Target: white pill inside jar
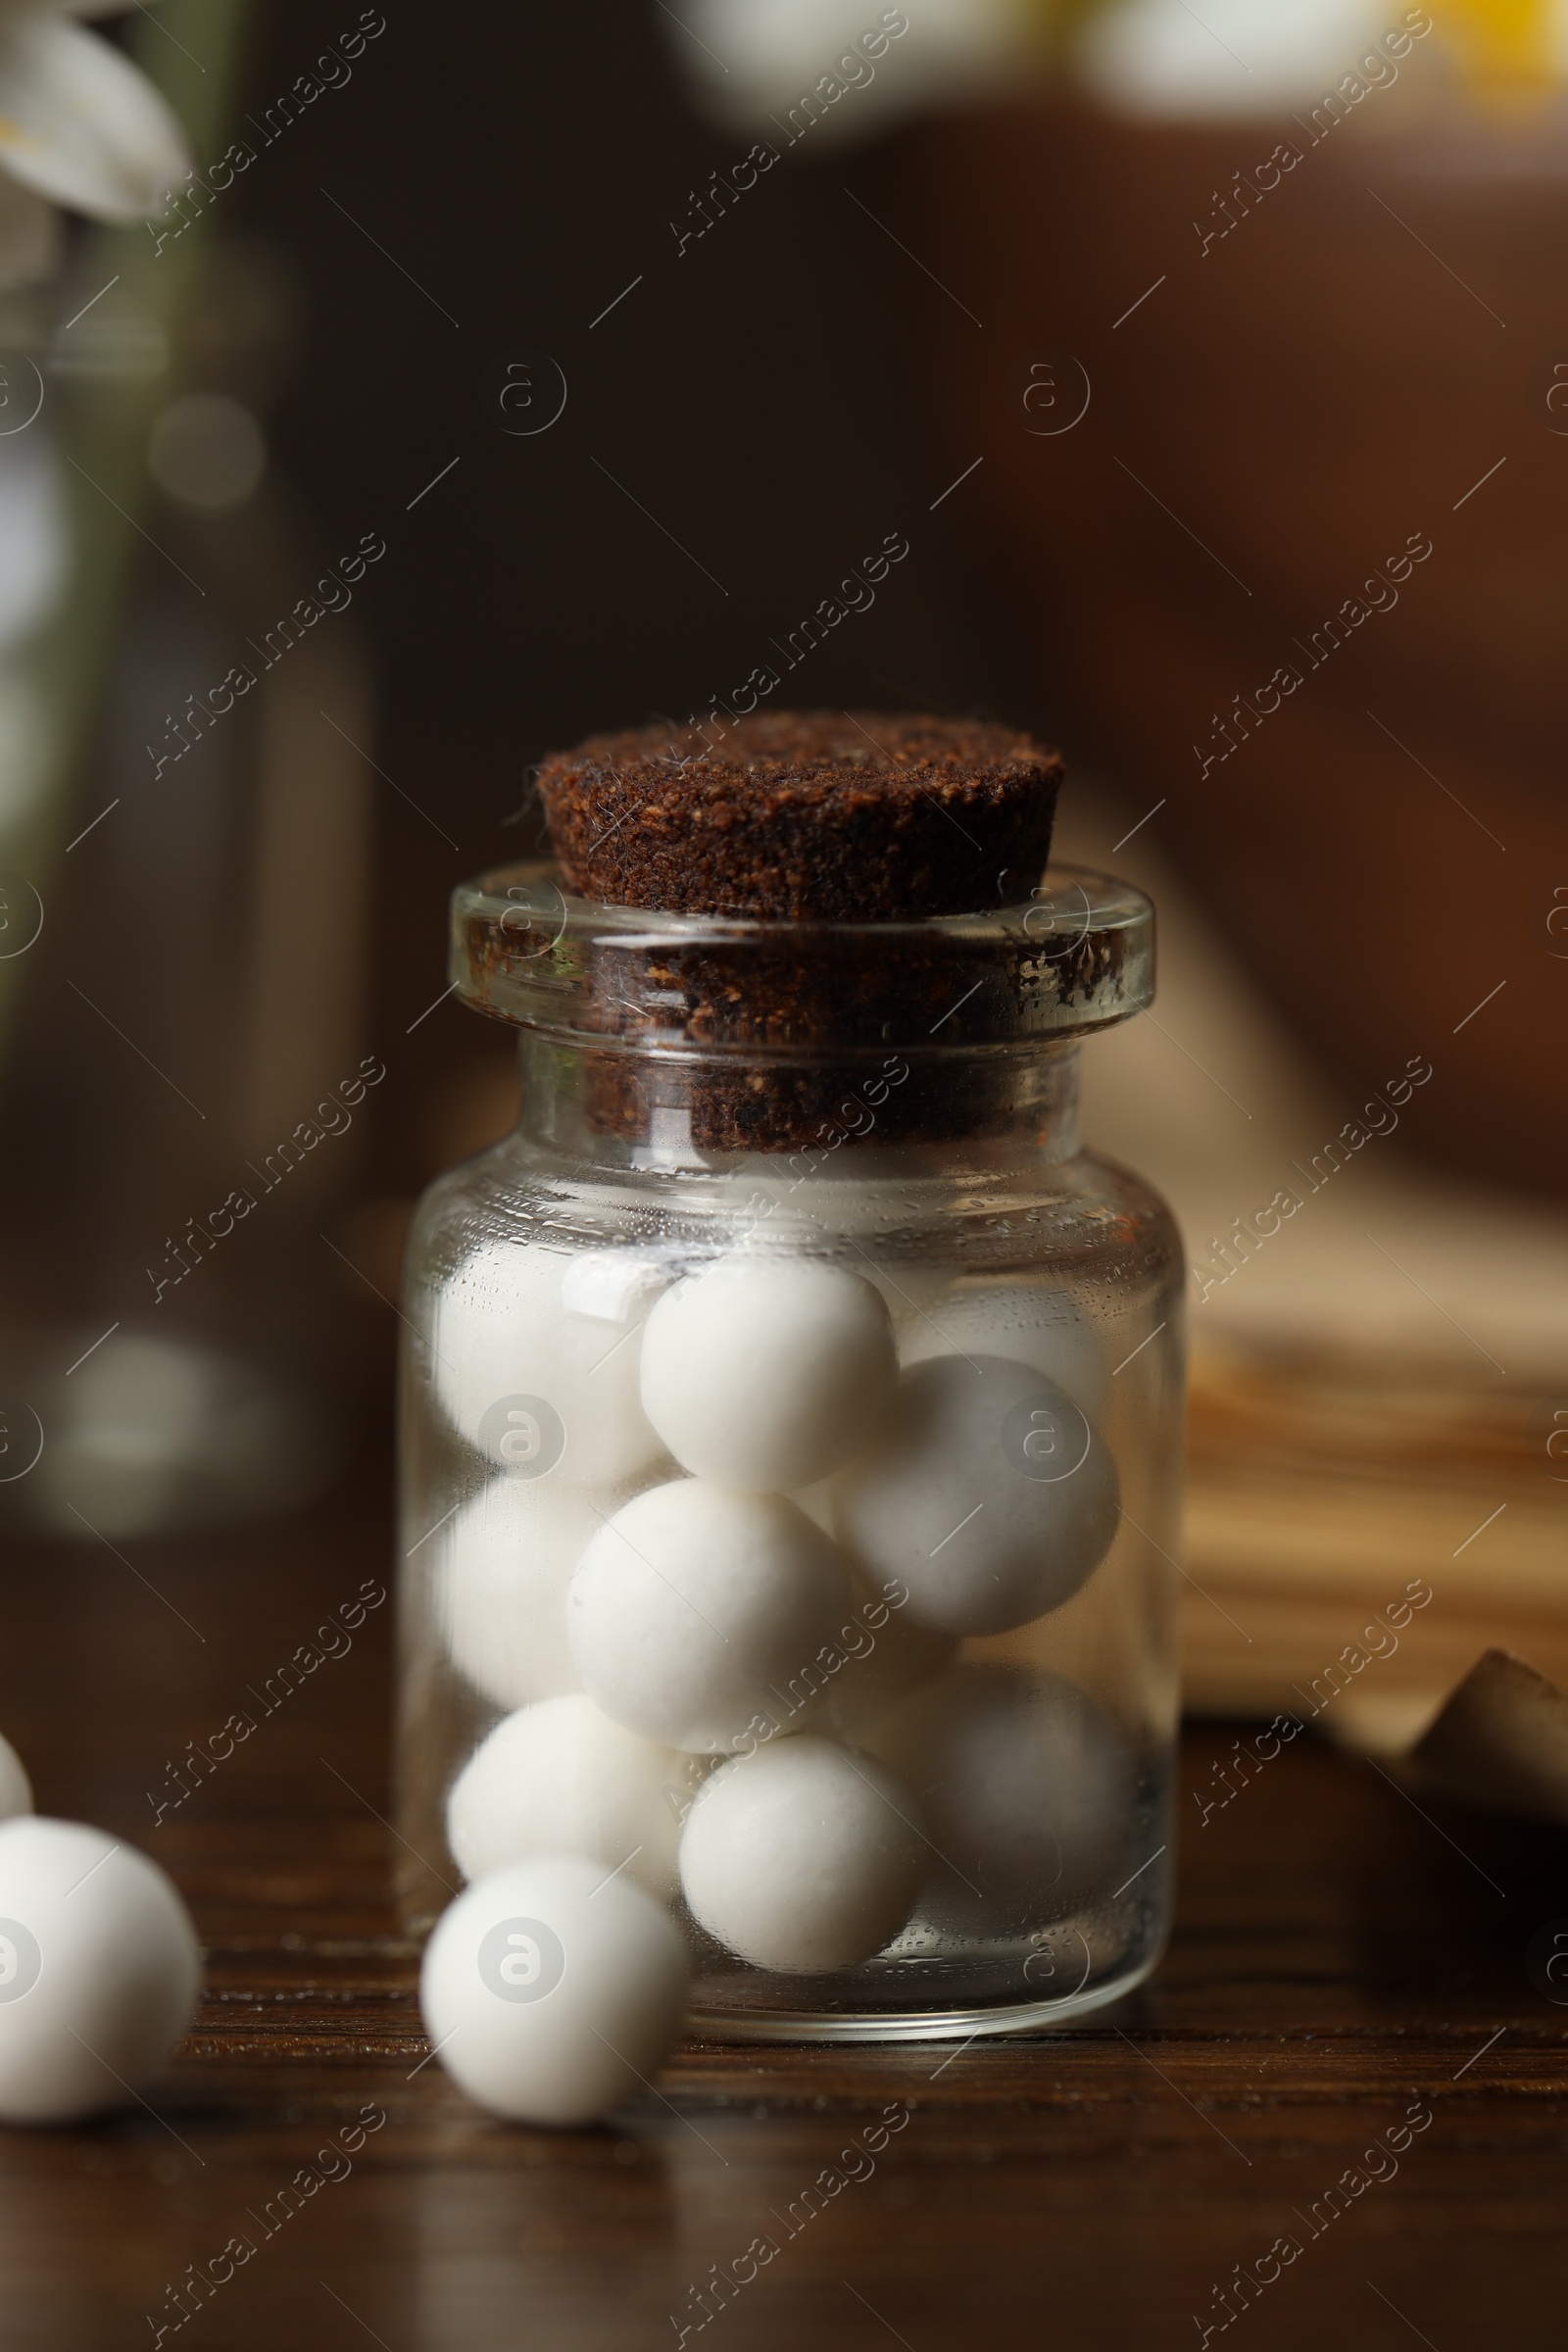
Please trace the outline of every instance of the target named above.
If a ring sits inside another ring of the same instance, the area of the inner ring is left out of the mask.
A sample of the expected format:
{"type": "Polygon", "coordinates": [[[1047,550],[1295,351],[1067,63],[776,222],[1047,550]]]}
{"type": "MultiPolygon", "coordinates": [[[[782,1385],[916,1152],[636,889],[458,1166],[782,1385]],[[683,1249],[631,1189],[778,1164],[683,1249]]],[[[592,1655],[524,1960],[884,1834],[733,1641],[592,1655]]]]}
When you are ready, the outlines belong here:
{"type": "Polygon", "coordinates": [[[1116,1467],[1102,1438],[1078,1405],[1034,1367],[996,1357],[940,1356],[910,1367],[901,1375],[896,1402],[872,1443],[842,1472],[833,1489],[833,1520],[838,1538],[867,1581],[901,1580],[907,1589],[910,1619],[958,1636],[1010,1631],[1061,1605],[1087,1582],[1115,1537],[1120,1516],[1116,1467]]]}
{"type": "Polygon", "coordinates": [[[200,1984],[200,1953],[190,1916],[168,1875],[142,1853],[92,1827],[26,1815],[0,1823],[0,2118],[15,2123],[59,2124],[130,2103],[139,2085],[163,2067],[191,2020],[200,1984]]]}
{"type": "Polygon", "coordinates": [[[901,1359],[906,1366],[942,1354],[991,1355],[1030,1365],[1055,1384],[1097,1424],[1108,1406],[1110,1389],[1110,1363],[1096,1327],[1069,1292],[1017,1282],[970,1282],[956,1284],[925,1302],[924,1312],[909,1319],[900,1332],[901,1359]]]}
{"type": "Polygon", "coordinates": [[[668,1273],[647,1253],[602,1250],[573,1254],[519,1242],[484,1244],[464,1260],[437,1293],[431,1342],[435,1390],[449,1418],[467,1441],[511,1475],[579,1487],[629,1481],[659,1459],[662,1448],[639,1402],[639,1352],[648,1311],[668,1273]]]}
{"type": "Polygon", "coordinates": [[[659,1300],[649,1317],[642,1348],[641,1396],[648,1418],[679,1463],[709,1482],[758,1494],[809,1486],[847,1459],[872,1431],[891,1397],[896,1374],[895,1341],[885,1302],[870,1283],[847,1268],[802,1255],[738,1251],[687,1277],[659,1300]]]}
{"type": "Polygon", "coordinates": [[[473,2100],[505,2119],[560,2129],[585,2125],[646,2088],[680,2034],[688,1966],[682,1940],[668,1913],[623,1875],[608,1879],[599,1862],[558,1854],[510,1864],[474,1881],[440,1917],[425,1949],[419,1994],[426,2031],[444,2068],[473,2100]]]}
{"type": "Polygon", "coordinates": [[[571,1852],[599,1861],[607,1872],[621,1870],[662,1900],[674,1893],[680,1817],[691,1798],[693,1760],[651,1742],[613,1722],[581,1693],[544,1699],[505,1717],[485,1738],[455,1781],[447,1804],[448,1843],[466,1879],[541,1854],[571,1852]]]}
{"type": "Polygon", "coordinates": [[[695,1752],[727,1753],[806,1722],[821,1703],[821,1681],[810,1672],[822,1646],[832,1641],[851,1604],[850,1582],[841,1554],[829,1539],[784,1497],[739,1494],[692,1478],[653,1489],[624,1505],[592,1539],[570,1583],[567,1597],[568,1637],[578,1675],[589,1695],[613,1720],[661,1744],[695,1752]]]}
{"type": "Polygon", "coordinates": [[[445,1647],[455,1666],[486,1696],[507,1708],[581,1688],[567,1639],[566,1594],[571,1572],[618,1499],[612,1492],[598,1498],[549,1480],[534,1482],[500,1478],[492,1481],[429,1541],[433,1561],[431,1605],[445,1647]]]}
{"type": "Polygon", "coordinates": [[[786,1974],[819,1974],[856,1965],[884,1948],[904,1928],[924,1873],[926,1855],[919,1807],[905,1785],[881,1763],[809,1733],[777,1740],[723,1765],[704,1784],[688,1815],[680,1845],[681,1886],[693,1917],[715,1938],[755,1966],[786,1974]]]}
{"type": "Polygon", "coordinates": [[[1104,1710],[1085,1691],[1060,1676],[966,1662],[906,1696],[866,1734],[867,1747],[907,1781],[921,1807],[930,1839],[920,1916],[940,1930],[971,1936],[1010,1935],[1113,1893],[1142,1858],[1134,1853],[1137,1773],[1128,1743],[1104,1710]]]}

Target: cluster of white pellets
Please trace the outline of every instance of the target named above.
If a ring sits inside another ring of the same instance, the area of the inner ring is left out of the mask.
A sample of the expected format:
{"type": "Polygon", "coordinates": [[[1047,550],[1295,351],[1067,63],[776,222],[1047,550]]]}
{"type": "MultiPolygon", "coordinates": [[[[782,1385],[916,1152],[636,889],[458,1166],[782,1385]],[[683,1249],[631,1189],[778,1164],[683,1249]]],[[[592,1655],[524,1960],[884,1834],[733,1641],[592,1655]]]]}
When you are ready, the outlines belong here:
{"type": "Polygon", "coordinates": [[[665,1906],[678,1890],[697,1925],[745,1963],[795,1977],[838,1972],[885,1952],[911,1924],[967,1937],[1012,1934],[1095,1888],[1130,1833],[1133,1770],[1120,1734],[1094,1701],[1065,1681],[959,1659],[959,1642],[1023,1627],[1072,1598],[1107,1551],[1120,1518],[1117,1470],[1097,1427],[1109,1387],[1096,1336],[1065,1298],[1023,1285],[943,1293],[807,1255],[750,1248],[682,1275],[636,1250],[564,1253],[494,1243],[469,1261],[442,1298],[433,1336],[438,1394],[453,1424],[500,1471],[438,1537],[434,1604],[452,1662],[505,1714],[461,1771],[447,1800],[450,1849],[471,1884],[441,1921],[424,1965],[425,2019],[455,2076],[497,2112],[548,2122],[582,2121],[656,2066],[678,2029],[684,1963],[665,1906]]]}
{"type": "Polygon", "coordinates": [[[165,2063],[190,2022],[200,1984],[200,1954],[190,1917],[168,1876],[143,1854],[92,1827],[35,1816],[27,1775],[10,1744],[0,1738],[0,2119],[18,2124],[65,2124],[126,2103],[165,2063]]]}

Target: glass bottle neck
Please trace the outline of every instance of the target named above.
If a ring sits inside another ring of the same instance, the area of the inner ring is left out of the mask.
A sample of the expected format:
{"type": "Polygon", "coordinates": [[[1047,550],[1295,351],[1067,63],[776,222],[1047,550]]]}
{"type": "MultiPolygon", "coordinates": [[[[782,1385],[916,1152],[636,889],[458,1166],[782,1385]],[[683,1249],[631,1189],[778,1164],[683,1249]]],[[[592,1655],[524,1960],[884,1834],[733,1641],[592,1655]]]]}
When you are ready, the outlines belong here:
{"type": "Polygon", "coordinates": [[[1065,1043],[991,1049],[975,1054],[898,1053],[798,1062],[570,1047],[526,1030],[518,1037],[521,1101],[518,1141],[582,1167],[617,1173],[756,1173],[787,1183],[828,1174],[868,1182],[1001,1172],[1013,1164],[1066,1161],[1078,1153],[1079,1046],[1065,1043]]]}

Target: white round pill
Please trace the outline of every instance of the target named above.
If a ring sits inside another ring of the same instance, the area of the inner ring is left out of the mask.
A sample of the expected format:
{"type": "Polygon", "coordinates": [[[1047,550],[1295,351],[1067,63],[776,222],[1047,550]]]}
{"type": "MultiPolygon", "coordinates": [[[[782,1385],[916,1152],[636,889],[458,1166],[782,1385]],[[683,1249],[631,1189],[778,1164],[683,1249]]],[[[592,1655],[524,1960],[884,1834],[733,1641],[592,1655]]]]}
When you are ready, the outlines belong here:
{"type": "Polygon", "coordinates": [[[868,1580],[900,1579],[908,1588],[910,1618],[961,1636],[1010,1631],[1061,1605],[1084,1584],[1111,1544],[1119,1520],[1119,1484],[1109,1451],[1079,1406],[1035,1368],[996,1356],[934,1357],[903,1373],[895,1405],[873,1443],[840,1475],[834,1490],[834,1522],[839,1538],[868,1580]]]}
{"type": "Polygon", "coordinates": [[[565,1598],[571,1572],[614,1504],[611,1494],[596,1503],[582,1493],[548,1480],[535,1482],[495,1479],[435,1537],[432,1605],[447,1649],[454,1663],[484,1695],[507,1707],[581,1688],[567,1641],[565,1598]]]}
{"type": "Polygon", "coordinates": [[[772,1741],[720,1767],[703,1786],[689,1812],[680,1846],[681,1885],[693,1918],[729,1948],[758,1967],[793,1974],[817,1974],[854,1965],[881,1950],[904,1927],[926,1868],[919,1806],[886,1766],[822,1738],[805,1734],[772,1741]]]}
{"type": "Polygon", "coordinates": [[[623,1876],[607,1880],[599,1862],[560,1855],[509,1864],[473,1882],[441,1916],[426,1946],[419,1992],[425,2028],[444,2067],[472,2099],[505,2119],[546,2126],[583,2126],[646,2087],[680,2034],[688,1967],[681,1937],[668,1913],[623,1876]]]}
{"type": "Polygon", "coordinates": [[[122,2105],[165,2063],[189,2024],[200,1985],[200,1954],[189,1914],[166,1873],[140,1852],[94,1828],[27,1815],[0,1823],[0,2118],[19,2123],[63,2123],[122,2105]]]}
{"type": "Polygon", "coordinates": [[[0,1820],[33,1812],[33,1794],[29,1778],[17,1752],[8,1740],[0,1736],[0,1820]]]}
{"type": "Polygon", "coordinates": [[[940,1354],[992,1355],[1030,1365],[1063,1390],[1092,1421],[1099,1422],[1109,1400],[1110,1367],[1097,1330],[1070,1293],[1024,1283],[959,1283],[925,1303],[924,1313],[911,1318],[900,1332],[901,1359],[906,1366],[940,1354]]]}
{"type": "Polygon", "coordinates": [[[1109,1895],[1137,1863],[1130,1850],[1135,1830],[1136,1775],[1129,1747],[1104,1711],[1078,1687],[1059,1677],[990,1665],[960,1664],[897,1704],[867,1735],[867,1745],[906,1780],[922,1809],[931,1844],[920,1914],[939,1928],[968,1935],[1008,1935],[1062,1914],[1086,1900],[1109,1895]]]}
{"type": "Polygon", "coordinates": [[[831,1642],[850,1604],[849,1578],[841,1555],[828,1538],[783,1497],[736,1494],[694,1479],[657,1487],[623,1506],[593,1538],[571,1581],[567,1601],[568,1638],[582,1684],[605,1713],[646,1739],[687,1751],[724,1754],[804,1723],[820,1703],[821,1686],[810,1670],[821,1646],[831,1642]]]}
{"type": "Polygon", "coordinates": [[[437,1296],[431,1340],[435,1386],[444,1409],[464,1437],[514,1478],[585,1486],[626,1481],[657,1461],[662,1449],[639,1402],[639,1353],[648,1308],[666,1275],[646,1253],[604,1250],[575,1255],[530,1245],[490,1243],[475,1250],[447,1281],[437,1296]]]}
{"type": "Polygon", "coordinates": [[[877,1291],[858,1273],[809,1256],[741,1252],[719,1259],[666,1293],[650,1313],[642,1347],[641,1395],[648,1418],[681,1465],[710,1482],[747,1492],[773,1493],[808,1485],[832,1471],[868,1437],[891,1397],[896,1372],[895,1344],[887,1309],[877,1291]]]}
{"type": "Polygon", "coordinates": [[[606,1872],[620,1869],[662,1900],[674,1893],[679,1819],[689,1801],[691,1759],[646,1740],[606,1717],[585,1695],[552,1697],[506,1716],[481,1742],[457,1779],[448,1797],[447,1824],[449,1848],[467,1880],[536,1854],[575,1853],[598,1861],[606,1872]]]}

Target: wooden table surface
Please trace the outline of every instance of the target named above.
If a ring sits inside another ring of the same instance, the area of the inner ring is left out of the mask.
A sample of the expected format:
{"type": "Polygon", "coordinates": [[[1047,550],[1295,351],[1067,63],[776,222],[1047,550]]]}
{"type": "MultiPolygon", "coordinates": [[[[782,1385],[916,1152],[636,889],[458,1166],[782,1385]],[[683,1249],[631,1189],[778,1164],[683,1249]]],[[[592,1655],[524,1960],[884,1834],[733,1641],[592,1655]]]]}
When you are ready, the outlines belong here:
{"type": "Polygon", "coordinates": [[[1240,2329],[1254,2352],[1561,2347],[1568,2297],[1568,2014],[1533,1986],[1525,1957],[1533,1934],[1568,1911],[1568,1839],[1413,1806],[1372,1769],[1301,1739],[1201,1825],[1195,1798],[1233,1733],[1193,1727],[1182,1757],[1180,1916],[1170,1956],[1143,1993],[1075,2033],[982,2045],[855,2051],[685,2045],[653,2095],[595,2132],[556,2136],[499,2126],[467,2105],[428,2057],[414,1991],[416,1963],[388,1904],[388,1605],[156,1828],[151,1801],[188,1740],[206,1740],[367,1576],[386,1577],[392,1548],[378,1480],[309,1517],[215,1539],[9,1550],[0,1720],[33,1769],[41,1810],[106,1824],[165,1861],[190,1900],[209,1952],[207,1996],[194,2032],[142,2108],[82,2130],[0,2132],[0,2332],[17,2347],[383,2345],[390,2352],[624,2352],[699,2339],[749,2352],[787,2346],[1188,2346],[1240,2329]],[[242,2235],[256,2246],[181,2324],[177,2286],[242,2235]],[[715,2308],[712,2265],[732,2276],[760,2237],[778,2249],[715,2308]]]}

